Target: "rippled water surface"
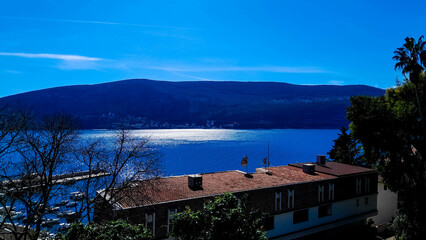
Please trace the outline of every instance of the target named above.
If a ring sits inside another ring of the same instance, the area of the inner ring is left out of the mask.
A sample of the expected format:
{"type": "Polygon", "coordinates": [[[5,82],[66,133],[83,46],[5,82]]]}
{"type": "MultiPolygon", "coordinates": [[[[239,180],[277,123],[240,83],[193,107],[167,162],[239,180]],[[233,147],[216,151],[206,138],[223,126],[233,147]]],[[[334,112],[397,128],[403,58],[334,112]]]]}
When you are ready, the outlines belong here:
{"type": "MultiPolygon", "coordinates": [[[[330,150],[339,130],[295,129],[251,130],[200,129],[162,129],[158,130],[132,130],[131,134],[138,138],[148,138],[151,145],[162,153],[161,163],[164,176],[199,173],[201,170],[205,173],[219,171],[231,170],[235,169],[245,171],[246,169],[240,165],[242,158],[248,155],[248,171],[253,172],[258,167],[262,167],[262,159],[268,156],[268,141],[269,143],[269,157],[272,166],[285,165],[289,163],[315,161],[316,154],[325,154],[330,150]]],[[[113,138],[117,132],[109,130],[82,131],[84,137],[91,138],[113,138]]]]}

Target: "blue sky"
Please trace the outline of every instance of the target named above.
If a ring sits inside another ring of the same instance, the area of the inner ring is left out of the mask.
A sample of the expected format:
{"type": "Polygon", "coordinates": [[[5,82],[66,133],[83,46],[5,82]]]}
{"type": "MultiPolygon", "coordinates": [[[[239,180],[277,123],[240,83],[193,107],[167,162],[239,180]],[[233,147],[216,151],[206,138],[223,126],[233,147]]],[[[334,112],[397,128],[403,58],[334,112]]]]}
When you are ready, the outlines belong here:
{"type": "Polygon", "coordinates": [[[187,81],[201,80],[272,81],[300,84],[363,84],[384,88],[392,87],[399,72],[394,71],[393,51],[402,45],[406,36],[418,37],[426,33],[426,1],[340,1],[291,1],[287,0],[251,1],[199,1],[145,1],[139,0],[131,1],[89,0],[57,1],[53,0],[2,1],[0,11],[0,97],[28,91],[58,86],[81,84],[92,84],[134,78],[145,78],[158,80],[187,81]]]}

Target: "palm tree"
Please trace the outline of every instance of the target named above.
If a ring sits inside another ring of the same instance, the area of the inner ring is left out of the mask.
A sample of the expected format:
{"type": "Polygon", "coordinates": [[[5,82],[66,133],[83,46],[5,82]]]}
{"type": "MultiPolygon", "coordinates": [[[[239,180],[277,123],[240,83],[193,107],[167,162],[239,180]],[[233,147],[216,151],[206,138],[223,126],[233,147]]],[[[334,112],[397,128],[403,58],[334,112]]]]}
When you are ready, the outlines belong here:
{"type": "Polygon", "coordinates": [[[391,59],[398,61],[395,65],[395,70],[402,69],[403,74],[409,73],[409,79],[413,84],[417,85],[419,78],[419,74],[424,70],[424,66],[426,62],[426,54],[425,50],[426,42],[423,41],[424,36],[421,36],[416,43],[415,38],[409,37],[405,37],[405,43],[403,47],[397,48],[397,51],[394,51],[395,56],[391,59]]]}
{"type": "Polygon", "coordinates": [[[403,46],[394,51],[394,55],[392,59],[398,61],[395,65],[395,70],[401,69],[404,76],[408,73],[409,75],[408,81],[414,84],[415,89],[415,93],[419,111],[420,116],[420,120],[423,128],[424,134],[425,139],[426,137],[426,131],[421,103],[418,91],[418,89],[421,77],[420,77],[424,72],[426,65],[426,49],[425,51],[426,42],[423,41],[424,36],[422,35],[417,42],[414,38],[410,37],[406,37],[403,46]]]}

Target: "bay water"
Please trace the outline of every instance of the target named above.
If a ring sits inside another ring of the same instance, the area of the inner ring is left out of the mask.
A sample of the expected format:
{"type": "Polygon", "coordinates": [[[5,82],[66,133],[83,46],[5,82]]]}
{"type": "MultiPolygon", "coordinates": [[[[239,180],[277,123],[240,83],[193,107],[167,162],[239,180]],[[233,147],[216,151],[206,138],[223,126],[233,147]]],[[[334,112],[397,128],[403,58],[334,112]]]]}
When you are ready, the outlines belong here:
{"type": "MultiPolygon", "coordinates": [[[[160,163],[163,176],[173,176],[178,175],[215,172],[219,171],[236,170],[254,172],[256,168],[262,167],[263,158],[268,157],[268,144],[269,146],[269,159],[272,166],[278,166],[301,162],[315,162],[317,154],[325,155],[331,149],[333,142],[338,136],[339,130],[335,129],[287,129],[253,130],[207,129],[157,129],[155,130],[131,130],[130,134],[137,138],[149,138],[149,144],[161,153],[160,163]],[[241,161],[244,156],[248,157],[247,167],[241,166],[241,161]]],[[[81,132],[84,138],[114,138],[117,132],[112,130],[90,130],[81,132]]]]}

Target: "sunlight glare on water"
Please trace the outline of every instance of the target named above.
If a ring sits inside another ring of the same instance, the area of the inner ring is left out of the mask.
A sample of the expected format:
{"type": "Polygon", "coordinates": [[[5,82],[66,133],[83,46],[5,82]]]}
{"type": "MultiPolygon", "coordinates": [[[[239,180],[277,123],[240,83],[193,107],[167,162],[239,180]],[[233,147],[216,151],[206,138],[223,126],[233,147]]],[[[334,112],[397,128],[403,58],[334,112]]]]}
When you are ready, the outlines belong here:
{"type": "Polygon", "coordinates": [[[234,141],[240,139],[239,135],[243,134],[244,130],[237,130],[215,129],[161,129],[157,130],[138,130],[132,131],[133,136],[148,137],[152,141],[156,143],[161,143],[164,141],[186,141],[195,142],[218,141],[234,141]]]}
{"type": "MultiPolygon", "coordinates": [[[[162,153],[160,163],[163,168],[163,175],[167,176],[198,173],[202,171],[206,173],[211,172],[230,170],[236,170],[247,171],[240,164],[243,157],[247,155],[249,159],[248,172],[254,172],[255,168],[262,167],[262,159],[268,156],[268,143],[270,161],[272,166],[286,165],[290,163],[315,161],[317,153],[325,155],[330,150],[339,130],[329,129],[283,129],[261,130],[238,130],[216,129],[157,129],[153,130],[130,130],[131,135],[137,138],[148,138],[152,146],[162,153]]],[[[83,138],[104,138],[108,140],[116,136],[117,131],[107,130],[82,131],[83,138]]]]}

